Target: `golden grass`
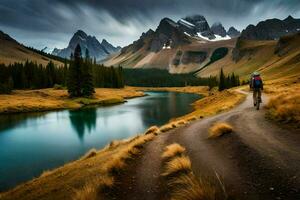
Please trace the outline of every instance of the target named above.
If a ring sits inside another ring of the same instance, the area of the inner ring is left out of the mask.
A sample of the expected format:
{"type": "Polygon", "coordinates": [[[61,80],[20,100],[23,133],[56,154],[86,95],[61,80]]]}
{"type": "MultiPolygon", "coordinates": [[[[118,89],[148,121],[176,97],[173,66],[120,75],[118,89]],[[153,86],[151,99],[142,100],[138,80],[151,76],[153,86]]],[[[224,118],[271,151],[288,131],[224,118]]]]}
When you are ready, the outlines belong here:
{"type": "Polygon", "coordinates": [[[95,157],[97,154],[97,150],[93,148],[94,149],[89,150],[81,159],[87,159],[93,157],[95,157]]]}
{"type": "Polygon", "coordinates": [[[216,138],[232,132],[233,132],[233,127],[230,125],[224,122],[217,122],[219,123],[215,123],[209,130],[209,138],[216,138]]]}
{"type": "Polygon", "coordinates": [[[283,93],[271,98],[268,103],[266,107],[267,109],[268,107],[268,116],[273,119],[277,121],[289,123],[294,123],[298,125],[300,125],[300,94],[295,93],[291,94],[287,94],[283,93]]]}
{"type": "Polygon", "coordinates": [[[287,123],[296,125],[296,126],[300,127],[300,93],[299,95],[300,87],[300,76],[295,75],[288,77],[283,77],[283,78],[267,82],[265,89],[265,92],[271,96],[269,101],[266,106],[267,110],[267,117],[279,122],[287,123]]]}
{"type": "Polygon", "coordinates": [[[196,178],[193,173],[189,173],[191,174],[187,174],[181,175],[173,179],[169,180],[168,184],[167,185],[171,190],[171,199],[174,200],[200,200],[215,199],[210,197],[211,196],[215,197],[214,196],[215,191],[211,191],[211,193],[208,193],[210,198],[206,197],[202,187],[199,183],[199,182],[196,178]]]}
{"type": "Polygon", "coordinates": [[[198,118],[196,116],[192,116],[187,118],[187,122],[191,122],[197,120],[198,118]]]}
{"type": "Polygon", "coordinates": [[[104,199],[104,198],[98,195],[102,193],[106,190],[113,187],[114,183],[114,179],[112,177],[106,176],[102,176],[104,177],[98,177],[89,182],[85,185],[84,185],[82,189],[76,190],[75,193],[74,197],[71,199],[76,200],[99,200],[104,199]]]}
{"type": "Polygon", "coordinates": [[[162,125],[164,126],[160,127],[160,131],[162,132],[166,132],[174,128],[173,125],[174,124],[165,124],[167,125],[162,125]]]}
{"type": "Polygon", "coordinates": [[[179,156],[181,157],[176,157],[165,163],[164,171],[161,175],[166,177],[167,176],[176,176],[179,174],[183,173],[187,173],[191,172],[191,162],[189,158],[185,156],[179,156]]]}
{"type": "Polygon", "coordinates": [[[217,114],[221,112],[227,111],[231,109],[242,102],[246,97],[247,96],[238,92],[233,89],[228,89],[230,90],[225,90],[221,92],[216,91],[211,93],[207,96],[206,97],[199,100],[194,103],[193,104],[195,110],[192,112],[184,116],[180,117],[175,120],[181,120],[192,121],[217,114]]]}
{"type": "Polygon", "coordinates": [[[185,126],[183,125],[187,124],[187,121],[185,120],[180,120],[176,122],[175,121],[176,127],[185,126]]]}
{"type": "Polygon", "coordinates": [[[185,152],[185,148],[180,145],[176,143],[169,145],[165,148],[165,149],[162,155],[162,157],[164,160],[168,160],[176,156],[180,156],[181,155],[185,152]]]}
{"type": "Polygon", "coordinates": [[[170,196],[170,199],[175,200],[215,200],[216,195],[216,191],[212,185],[203,182],[199,179],[197,179],[192,170],[191,162],[188,156],[184,155],[185,151],[185,148],[176,143],[170,145],[166,147],[162,155],[163,161],[163,173],[161,174],[165,179],[167,187],[167,190],[170,196]]]}
{"type": "Polygon", "coordinates": [[[67,90],[43,89],[37,90],[19,90],[13,91],[12,95],[0,95],[0,113],[11,113],[30,112],[43,111],[63,109],[72,109],[79,108],[86,105],[91,105],[95,104],[102,105],[107,105],[112,104],[121,103],[125,101],[124,99],[143,96],[144,94],[143,92],[135,90],[132,88],[125,87],[124,89],[119,89],[97,88],[95,90],[96,92],[93,99],[84,98],[70,99],[68,96],[67,90]]]}
{"type": "Polygon", "coordinates": [[[150,134],[152,133],[156,135],[159,134],[160,130],[157,126],[153,126],[151,127],[145,131],[144,135],[145,133],[145,135],[150,134]]]}

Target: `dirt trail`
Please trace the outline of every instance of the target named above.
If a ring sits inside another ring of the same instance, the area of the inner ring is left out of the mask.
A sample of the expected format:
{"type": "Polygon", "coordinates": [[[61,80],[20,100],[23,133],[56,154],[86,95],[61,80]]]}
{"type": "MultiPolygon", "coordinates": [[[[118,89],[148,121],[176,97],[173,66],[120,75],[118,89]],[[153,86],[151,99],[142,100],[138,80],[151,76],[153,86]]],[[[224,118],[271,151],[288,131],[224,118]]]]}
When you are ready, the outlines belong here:
{"type": "MultiPolygon", "coordinates": [[[[252,102],[252,98],[249,93],[245,102],[228,112],[194,122],[184,127],[179,128],[170,131],[157,137],[154,141],[147,145],[143,154],[136,161],[127,174],[121,177],[120,188],[118,195],[122,195],[122,199],[166,199],[164,192],[164,187],[159,179],[159,175],[161,171],[161,164],[160,155],[166,145],[176,142],[186,147],[189,156],[191,160],[194,173],[198,176],[213,181],[216,177],[216,173],[221,176],[226,186],[227,193],[235,199],[289,199],[293,200],[300,199],[300,131],[281,127],[269,121],[265,117],[265,110],[256,111],[253,106],[252,102]],[[234,128],[234,133],[222,137],[217,139],[207,139],[208,129],[212,124],[220,121],[230,123],[234,128]]],[[[268,100],[263,96],[264,103],[268,100]]]]}

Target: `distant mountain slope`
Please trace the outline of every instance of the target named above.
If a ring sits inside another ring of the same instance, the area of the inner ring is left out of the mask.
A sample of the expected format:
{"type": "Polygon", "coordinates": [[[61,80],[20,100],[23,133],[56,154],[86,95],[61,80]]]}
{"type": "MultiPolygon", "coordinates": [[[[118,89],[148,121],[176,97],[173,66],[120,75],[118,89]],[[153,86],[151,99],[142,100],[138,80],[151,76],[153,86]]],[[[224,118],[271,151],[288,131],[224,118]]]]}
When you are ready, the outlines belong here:
{"type": "Polygon", "coordinates": [[[211,31],[212,29],[213,34],[218,35],[220,35],[222,37],[226,37],[227,33],[225,29],[221,23],[219,22],[214,23],[211,27],[211,31]]]}
{"type": "Polygon", "coordinates": [[[51,59],[55,64],[59,65],[62,65],[62,62],[60,62],[52,58],[44,53],[40,53],[36,50],[28,48],[19,43],[14,39],[9,36],[9,35],[4,33],[0,30],[0,63],[8,64],[18,62],[26,62],[24,61],[29,60],[35,62],[39,64],[46,65],[51,59]]]}
{"type": "Polygon", "coordinates": [[[142,34],[140,38],[129,45],[123,48],[119,54],[104,61],[104,65],[122,65],[123,67],[134,68],[154,68],[167,69],[171,72],[176,73],[180,73],[196,71],[209,62],[209,57],[216,48],[225,47],[232,49],[235,44],[235,39],[230,39],[225,30],[226,38],[219,35],[214,35],[209,25],[204,17],[200,15],[195,15],[189,17],[183,18],[176,22],[168,18],[165,18],[160,21],[159,25],[155,31],[150,30],[142,34]]]}
{"type": "Polygon", "coordinates": [[[260,22],[255,26],[253,25],[249,25],[246,29],[242,31],[241,36],[242,39],[257,40],[274,40],[278,39],[282,36],[289,34],[295,33],[300,31],[300,19],[296,19],[291,16],[290,16],[283,20],[277,19],[270,19],[260,22]]]}
{"type": "Polygon", "coordinates": [[[225,58],[218,61],[209,66],[198,73],[198,76],[207,77],[211,75],[218,75],[222,67],[225,73],[230,73],[234,72],[240,75],[243,79],[247,80],[252,72],[256,70],[261,72],[265,80],[266,79],[273,79],[283,77],[296,76],[300,77],[300,33],[295,33],[297,34],[292,34],[281,37],[279,40],[261,41],[239,39],[237,46],[235,50],[239,52],[239,59],[235,61],[233,59],[233,53],[228,54],[225,58]]]}
{"type": "Polygon", "coordinates": [[[241,31],[239,31],[233,27],[230,27],[227,32],[227,35],[231,37],[232,38],[239,37],[241,33],[239,32],[241,31]]]}
{"type": "Polygon", "coordinates": [[[90,50],[89,51],[90,57],[94,58],[98,61],[102,60],[106,58],[111,54],[118,52],[120,49],[120,47],[115,47],[105,40],[103,40],[101,44],[95,36],[91,36],[86,34],[83,30],[78,30],[73,36],[70,41],[67,48],[61,49],[59,49],[55,48],[52,53],[54,55],[61,56],[59,57],[65,58],[69,58],[72,52],[74,52],[75,48],[78,43],[81,47],[83,52],[83,56],[85,56],[84,54],[86,49],[90,50]]]}

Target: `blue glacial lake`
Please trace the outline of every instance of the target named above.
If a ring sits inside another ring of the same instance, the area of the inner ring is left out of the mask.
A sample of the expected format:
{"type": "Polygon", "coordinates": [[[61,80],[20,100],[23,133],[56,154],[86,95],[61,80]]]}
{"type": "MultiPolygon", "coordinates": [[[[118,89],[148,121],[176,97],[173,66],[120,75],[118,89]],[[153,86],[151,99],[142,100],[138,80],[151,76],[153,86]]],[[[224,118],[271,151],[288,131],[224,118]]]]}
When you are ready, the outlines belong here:
{"type": "Polygon", "coordinates": [[[201,97],[195,94],[168,92],[146,92],[148,96],[128,100],[128,102],[122,104],[104,107],[96,107],[86,108],[79,110],[66,110],[43,113],[20,114],[8,115],[0,115],[0,191],[4,191],[17,185],[40,175],[43,171],[57,167],[71,161],[79,158],[92,148],[100,149],[113,140],[128,138],[144,131],[149,127],[153,125],[163,125],[173,118],[181,116],[190,112],[193,110],[192,103],[201,97]]]}

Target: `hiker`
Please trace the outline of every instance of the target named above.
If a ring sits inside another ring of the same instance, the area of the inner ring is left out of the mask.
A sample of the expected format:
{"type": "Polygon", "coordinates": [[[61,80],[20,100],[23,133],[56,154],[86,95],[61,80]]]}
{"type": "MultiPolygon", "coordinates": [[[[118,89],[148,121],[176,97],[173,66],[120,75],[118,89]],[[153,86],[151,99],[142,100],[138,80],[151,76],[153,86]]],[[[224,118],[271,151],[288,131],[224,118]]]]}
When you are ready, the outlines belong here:
{"type": "Polygon", "coordinates": [[[253,90],[253,98],[254,106],[256,106],[256,97],[258,96],[260,103],[262,103],[261,94],[261,90],[263,90],[263,82],[259,72],[255,72],[251,75],[250,84],[250,89],[253,90]]]}

